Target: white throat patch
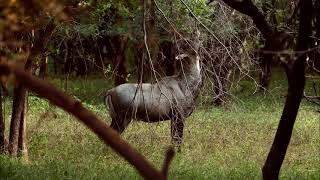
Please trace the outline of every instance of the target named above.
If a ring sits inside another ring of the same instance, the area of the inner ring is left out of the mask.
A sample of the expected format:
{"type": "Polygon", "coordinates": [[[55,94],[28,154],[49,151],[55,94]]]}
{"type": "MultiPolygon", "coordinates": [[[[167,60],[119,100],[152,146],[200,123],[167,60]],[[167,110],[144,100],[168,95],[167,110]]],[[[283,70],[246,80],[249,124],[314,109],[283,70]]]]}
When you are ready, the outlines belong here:
{"type": "Polygon", "coordinates": [[[196,61],[197,59],[196,63],[197,69],[200,74],[200,64],[199,60],[200,62],[200,57],[198,56],[196,56],[196,61]]]}

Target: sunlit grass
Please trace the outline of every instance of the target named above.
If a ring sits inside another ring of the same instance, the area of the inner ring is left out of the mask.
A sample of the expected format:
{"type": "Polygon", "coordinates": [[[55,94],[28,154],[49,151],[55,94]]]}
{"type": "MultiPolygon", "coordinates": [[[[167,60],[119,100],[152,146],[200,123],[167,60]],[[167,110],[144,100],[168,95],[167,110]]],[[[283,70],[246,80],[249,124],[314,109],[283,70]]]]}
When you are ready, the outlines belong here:
{"type": "MultiPolygon", "coordinates": [[[[271,145],[282,111],[285,95],[285,80],[275,80],[270,91],[265,95],[253,94],[252,83],[245,81],[240,83],[241,88],[233,90],[234,98],[224,107],[211,107],[206,106],[198,107],[191,117],[187,119],[184,134],[184,142],[181,153],[176,154],[170,169],[170,179],[261,179],[261,169],[271,145]]],[[[29,100],[30,106],[28,117],[29,162],[22,162],[16,159],[10,159],[4,156],[0,156],[0,179],[141,179],[137,172],[127,163],[71,116],[62,111],[36,96],[31,96],[29,100]]],[[[291,142],[281,172],[281,179],[318,179],[320,175],[320,134],[319,115],[315,106],[303,100],[294,129],[291,142]]],[[[162,164],[165,150],[170,144],[170,122],[164,122],[149,124],[141,122],[135,122],[130,124],[128,128],[122,136],[126,140],[159,169],[162,164]]],[[[69,81],[68,92],[83,101],[84,105],[94,112],[109,125],[110,121],[102,100],[103,91],[112,86],[100,79],[91,78],[84,81],[77,79],[69,81]]],[[[64,87],[60,80],[52,81],[59,86],[64,87]]],[[[7,110],[7,120],[10,114],[7,110]]]]}

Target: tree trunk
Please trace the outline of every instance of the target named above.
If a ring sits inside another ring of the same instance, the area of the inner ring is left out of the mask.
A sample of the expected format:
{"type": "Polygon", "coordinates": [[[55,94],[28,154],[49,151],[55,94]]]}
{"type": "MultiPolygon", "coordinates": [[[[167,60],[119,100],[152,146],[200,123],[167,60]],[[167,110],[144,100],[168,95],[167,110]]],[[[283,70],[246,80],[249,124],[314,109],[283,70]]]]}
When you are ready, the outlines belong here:
{"type": "Polygon", "coordinates": [[[71,45],[68,43],[64,43],[66,51],[65,54],[64,72],[64,73],[69,74],[71,72],[74,60],[73,57],[73,50],[72,45],[71,45]]]}
{"type": "Polygon", "coordinates": [[[164,57],[165,55],[164,62],[164,67],[163,65],[164,71],[166,76],[171,76],[175,74],[175,49],[174,44],[170,41],[165,41],[161,43],[161,49],[163,53],[164,57]]]}
{"type": "Polygon", "coordinates": [[[3,154],[5,151],[5,124],[3,110],[2,103],[3,105],[3,91],[1,85],[0,87],[0,154],[3,154]]]}
{"type": "Polygon", "coordinates": [[[115,86],[119,86],[118,85],[126,83],[127,81],[126,82],[127,73],[125,65],[125,58],[124,54],[118,54],[116,57],[116,64],[117,62],[115,73],[115,86]]]}
{"type": "Polygon", "coordinates": [[[42,79],[46,79],[46,78],[48,74],[48,56],[44,56],[41,62],[39,74],[39,77],[42,79]]]}
{"type": "Polygon", "coordinates": [[[259,83],[259,87],[262,92],[265,92],[269,88],[271,77],[271,66],[273,58],[273,55],[271,54],[267,54],[262,51],[267,50],[268,50],[268,48],[264,48],[260,51],[259,56],[260,56],[259,61],[260,70],[259,83]]]}
{"type": "MultiPolygon", "coordinates": [[[[21,122],[20,122],[24,115],[24,107],[26,103],[27,95],[27,89],[22,86],[23,85],[17,84],[15,88],[14,89],[14,95],[12,109],[12,113],[10,126],[9,141],[9,147],[8,145],[9,154],[14,157],[17,156],[18,150],[19,131],[21,122]]],[[[25,65],[25,69],[30,72],[31,71],[32,63],[33,56],[30,55],[25,65]]]]}
{"type": "MultiPolygon", "coordinates": [[[[293,61],[292,69],[289,64],[286,68],[286,72],[288,80],[288,91],[286,100],[284,108],[272,146],[262,170],[264,180],[265,179],[278,179],[279,174],[282,163],[285,157],[288,145],[290,141],[295,121],[299,108],[304,89],[305,83],[305,78],[306,54],[298,54],[298,59],[293,61]]],[[[296,50],[297,52],[307,50],[309,46],[311,31],[312,7],[312,0],[305,0],[300,2],[300,19],[299,32],[296,50]]]]}
{"type": "MultiPolygon", "coordinates": [[[[271,48],[274,46],[270,46],[270,42],[267,41],[265,47],[261,48],[259,54],[259,64],[260,68],[259,81],[259,88],[261,92],[265,92],[269,88],[271,77],[271,66],[273,59],[273,55],[271,54],[264,53],[264,51],[266,51],[281,50],[279,49],[271,48]]],[[[276,35],[277,29],[276,30],[277,23],[275,13],[275,0],[271,0],[271,2],[269,1],[263,1],[262,5],[262,9],[265,17],[269,15],[270,23],[273,28],[273,33],[274,31],[276,35]]]]}
{"type": "Polygon", "coordinates": [[[10,125],[9,142],[9,148],[8,146],[9,154],[12,156],[17,156],[18,147],[19,129],[21,117],[23,110],[24,103],[23,101],[25,98],[25,92],[26,90],[21,85],[17,85],[14,89],[14,96],[12,110],[12,116],[10,125]]]}
{"type": "Polygon", "coordinates": [[[20,117],[21,118],[19,127],[19,131],[18,148],[18,155],[22,157],[23,157],[24,160],[28,160],[28,155],[26,131],[26,120],[28,105],[28,92],[26,92],[26,95],[23,100],[24,104],[23,105],[23,110],[20,117]]]}
{"type": "Polygon", "coordinates": [[[124,36],[118,36],[114,37],[114,42],[110,42],[113,43],[114,47],[112,48],[114,53],[113,68],[114,66],[115,80],[114,78],[115,84],[116,86],[122,84],[126,83],[127,73],[125,62],[126,60],[125,51],[127,47],[128,41],[128,37],[124,36]]]}
{"type": "MultiPolygon", "coordinates": [[[[315,38],[313,39],[312,48],[314,48],[320,44],[320,1],[316,1],[314,8],[314,16],[315,16],[314,20],[315,34],[314,33],[315,38]]],[[[313,51],[309,57],[310,57],[310,60],[308,62],[309,67],[313,70],[319,74],[320,74],[320,49],[317,49],[313,51]]]]}
{"type": "Polygon", "coordinates": [[[88,68],[86,64],[85,59],[81,57],[81,58],[79,57],[77,58],[76,59],[76,63],[77,71],[76,76],[83,76],[87,75],[87,68],[88,68]]]}

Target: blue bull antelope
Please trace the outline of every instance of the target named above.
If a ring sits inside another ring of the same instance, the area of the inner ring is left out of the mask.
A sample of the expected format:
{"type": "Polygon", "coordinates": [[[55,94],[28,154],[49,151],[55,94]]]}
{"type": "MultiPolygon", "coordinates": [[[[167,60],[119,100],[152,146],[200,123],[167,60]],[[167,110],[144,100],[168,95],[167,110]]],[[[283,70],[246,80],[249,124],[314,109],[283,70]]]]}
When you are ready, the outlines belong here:
{"type": "Polygon", "coordinates": [[[195,100],[199,93],[202,83],[200,63],[200,59],[198,55],[199,43],[191,48],[188,53],[179,55],[175,58],[181,60],[183,69],[176,75],[165,77],[160,79],[155,83],[144,83],[140,84],[128,83],[120,85],[109,90],[105,96],[105,103],[108,107],[109,112],[112,119],[111,127],[121,134],[132,120],[139,120],[150,123],[168,120],[171,120],[171,132],[172,142],[179,147],[182,142],[184,123],[185,119],[191,115],[195,107],[195,100]]]}

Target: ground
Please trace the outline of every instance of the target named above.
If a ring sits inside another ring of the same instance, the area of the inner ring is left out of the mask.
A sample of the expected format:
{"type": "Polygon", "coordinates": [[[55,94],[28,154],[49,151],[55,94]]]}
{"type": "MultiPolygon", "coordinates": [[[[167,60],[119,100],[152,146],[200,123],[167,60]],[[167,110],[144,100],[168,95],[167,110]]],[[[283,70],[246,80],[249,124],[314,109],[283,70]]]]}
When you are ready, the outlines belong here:
{"type": "MultiPolygon", "coordinates": [[[[204,92],[199,99],[197,110],[187,119],[183,146],[181,152],[176,155],[170,168],[170,179],[262,179],[261,168],[266,158],[274,136],[281,114],[286,92],[286,86],[285,79],[279,73],[274,75],[271,89],[265,95],[256,93],[252,80],[243,80],[233,87],[232,94],[227,104],[222,107],[213,107],[205,104],[207,97],[204,92]]],[[[29,98],[30,108],[28,114],[28,130],[29,158],[27,162],[16,159],[10,159],[5,156],[0,156],[0,179],[141,179],[137,171],[115,153],[82,125],[69,115],[34,95],[29,98]]],[[[287,154],[281,170],[281,179],[320,179],[320,127],[318,107],[308,102],[303,100],[296,122],[287,154]]],[[[170,122],[164,122],[150,124],[136,122],[131,124],[122,136],[127,141],[146,157],[151,163],[160,168],[162,164],[166,148],[170,145],[170,122]]],[[[86,107],[93,111],[109,125],[110,119],[103,104],[103,92],[111,87],[107,80],[94,77],[89,77],[85,79],[71,79],[68,83],[67,92],[80,99],[86,107]]],[[[51,79],[53,83],[60,87],[65,87],[63,80],[51,79]]],[[[7,99],[6,110],[8,128],[9,110],[11,100],[7,99]]],[[[310,91],[310,82],[308,82],[307,91],[310,91]]]]}

